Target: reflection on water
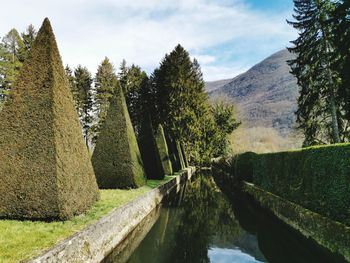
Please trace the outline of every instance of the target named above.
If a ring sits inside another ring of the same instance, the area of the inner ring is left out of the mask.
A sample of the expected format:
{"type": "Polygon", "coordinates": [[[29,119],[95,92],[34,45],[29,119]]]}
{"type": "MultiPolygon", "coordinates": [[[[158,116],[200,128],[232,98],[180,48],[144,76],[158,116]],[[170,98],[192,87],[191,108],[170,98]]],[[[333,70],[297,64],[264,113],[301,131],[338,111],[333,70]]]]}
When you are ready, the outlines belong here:
{"type": "MultiPolygon", "coordinates": [[[[168,198],[159,213],[155,213],[156,218],[151,215],[152,219],[147,219],[147,222],[157,221],[142,241],[136,241],[138,246],[128,259],[127,263],[205,263],[209,262],[216,263],[243,262],[241,263],[266,262],[342,262],[342,260],[331,255],[326,251],[302,237],[255,205],[252,201],[245,197],[228,200],[224,194],[217,187],[211,175],[198,175],[179,192],[168,198]]],[[[106,262],[116,262],[121,263],[126,261],[125,253],[120,253],[123,257],[117,256],[119,252],[106,258],[106,262]]],[[[138,237],[145,235],[138,230],[130,236],[138,237]]],[[[137,247],[134,245],[124,245],[128,247],[137,247]]],[[[129,242],[135,244],[130,237],[129,242]]]]}

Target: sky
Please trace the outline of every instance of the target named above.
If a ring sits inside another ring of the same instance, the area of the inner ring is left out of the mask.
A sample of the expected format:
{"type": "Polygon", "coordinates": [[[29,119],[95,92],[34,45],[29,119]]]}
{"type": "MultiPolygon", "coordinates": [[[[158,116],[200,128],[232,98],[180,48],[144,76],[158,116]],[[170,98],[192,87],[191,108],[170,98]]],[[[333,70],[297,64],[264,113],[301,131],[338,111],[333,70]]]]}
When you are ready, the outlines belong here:
{"type": "Polygon", "coordinates": [[[140,66],[149,74],[158,66],[161,59],[179,43],[194,57],[199,61],[206,81],[232,78],[248,69],[270,55],[290,45],[289,42],[297,37],[294,29],[286,23],[286,19],[291,19],[293,8],[292,0],[58,0],[0,0],[0,5],[7,12],[2,12],[0,20],[0,37],[4,36],[12,27],[21,32],[31,23],[38,29],[46,16],[50,19],[64,63],[74,67],[80,64],[87,67],[94,75],[99,64],[106,55],[118,70],[121,60],[125,59],[129,65],[133,63],[140,66]]]}

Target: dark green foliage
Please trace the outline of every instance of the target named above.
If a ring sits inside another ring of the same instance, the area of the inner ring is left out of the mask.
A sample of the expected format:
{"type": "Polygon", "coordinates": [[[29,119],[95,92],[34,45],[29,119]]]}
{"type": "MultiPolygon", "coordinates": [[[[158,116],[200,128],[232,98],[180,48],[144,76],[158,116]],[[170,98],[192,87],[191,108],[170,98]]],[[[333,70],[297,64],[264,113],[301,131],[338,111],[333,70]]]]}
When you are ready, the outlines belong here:
{"type": "Polygon", "coordinates": [[[74,71],[74,76],[73,97],[75,98],[79,116],[85,139],[87,147],[89,144],[90,129],[92,124],[93,119],[92,114],[93,103],[92,84],[93,80],[90,73],[86,67],[79,65],[74,71]]]}
{"type": "Polygon", "coordinates": [[[109,102],[114,93],[114,90],[118,87],[119,83],[113,66],[107,57],[101,62],[98,68],[95,77],[95,89],[96,93],[94,102],[96,110],[97,117],[97,121],[93,128],[93,141],[95,142],[97,138],[104,121],[106,117],[109,106],[109,102]]]}
{"type": "Polygon", "coordinates": [[[29,51],[30,51],[33,45],[35,38],[37,34],[37,33],[33,25],[31,23],[26,29],[26,31],[22,33],[21,34],[23,41],[27,57],[29,55],[29,51]]]}
{"type": "Polygon", "coordinates": [[[185,148],[183,144],[181,144],[180,147],[181,147],[181,151],[184,163],[184,167],[188,167],[189,165],[186,152],[185,153],[185,148]]]}
{"type": "Polygon", "coordinates": [[[350,162],[349,158],[350,154],[350,144],[340,144],[338,145],[305,148],[301,150],[287,152],[263,154],[253,154],[251,153],[236,157],[236,159],[233,163],[235,173],[242,179],[251,181],[258,186],[281,197],[301,205],[309,209],[344,223],[350,226],[350,162]]]}
{"type": "Polygon", "coordinates": [[[299,36],[293,43],[295,47],[288,49],[297,55],[295,60],[290,61],[292,72],[297,78],[300,89],[300,95],[298,100],[297,121],[305,136],[304,146],[321,144],[342,142],[349,141],[349,133],[348,122],[350,118],[344,115],[345,111],[344,104],[347,105],[346,87],[341,85],[346,78],[345,75],[349,75],[345,65],[344,59],[349,52],[350,42],[346,41],[348,29],[345,24],[349,25],[349,18],[346,9],[349,10],[345,3],[338,8],[335,1],[327,0],[294,0],[295,10],[294,21],[289,23],[299,32],[299,36]]]}
{"type": "Polygon", "coordinates": [[[138,136],[140,128],[142,124],[144,118],[145,112],[148,112],[147,109],[148,108],[147,101],[143,93],[143,91],[148,84],[148,78],[146,72],[142,71],[140,67],[133,65],[131,67],[127,67],[126,63],[127,62],[123,61],[120,70],[119,78],[120,80],[120,84],[124,92],[127,105],[130,116],[136,135],[138,136]]]}
{"type": "Polygon", "coordinates": [[[176,144],[176,151],[177,151],[180,164],[180,166],[181,170],[185,168],[186,168],[186,166],[183,154],[182,149],[180,142],[177,141],[176,144]]]}
{"type": "Polygon", "coordinates": [[[174,172],[180,171],[182,169],[180,157],[179,155],[176,141],[169,135],[166,132],[165,134],[166,142],[168,147],[169,155],[173,171],[174,172]]]}
{"type": "Polygon", "coordinates": [[[78,114],[79,109],[77,104],[78,100],[77,95],[78,97],[78,95],[75,84],[75,79],[73,75],[73,73],[71,69],[67,64],[65,68],[66,78],[67,76],[69,86],[72,93],[73,97],[74,104],[77,112],[78,114]]]}
{"type": "Polygon", "coordinates": [[[236,113],[234,105],[230,102],[220,101],[211,106],[211,111],[213,116],[216,124],[217,130],[215,138],[217,139],[215,145],[215,156],[223,156],[227,155],[230,147],[230,143],[227,135],[231,134],[232,132],[240,126],[241,122],[237,121],[236,117],[236,113]]]}
{"type": "Polygon", "coordinates": [[[340,54],[339,59],[338,67],[340,72],[341,81],[340,90],[340,96],[344,98],[346,117],[350,121],[350,62],[350,2],[346,0],[343,0],[338,3],[337,7],[334,11],[333,16],[335,21],[336,27],[336,31],[335,36],[336,40],[335,44],[340,54]]]}
{"type": "Polygon", "coordinates": [[[25,46],[22,39],[20,35],[16,29],[11,29],[8,33],[2,40],[2,43],[0,43],[0,102],[4,101],[9,94],[11,89],[19,74],[19,72],[26,57],[26,53],[25,46]]]}
{"type": "Polygon", "coordinates": [[[99,198],[99,194],[89,154],[84,143],[78,118],[74,108],[73,101],[55,39],[49,20],[45,19],[35,41],[29,57],[25,62],[15,86],[0,115],[0,161],[0,216],[12,218],[45,219],[66,219],[83,212],[88,208],[99,198]]]}
{"type": "Polygon", "coordinates": [[[138,141],[144,167],[146,174],[148,179],[163,179],[165,175],[159,151],[155,137],[150,117],[149,116],[145,116],[139,131],[138,141]]]}
{"type": "Polygon", "coordinates": [[[98,184],[100,188],[125,188],[142,186],[145,182],[145,176],[140,153],[136,138],[131,122],[122,90],[119,88],[110,102],[110,106],[104,123],[101,129],[92,158],[92,161],[98,184]]]}
{"type": "Polygon", "coordinates": [[[208,120],[213,121],[209,116],[210,112],[207,95],[204,90],[204,82],[198,62],[196,60],[191,61],[189,54],[181,45],[177,45],[170,54],[166,54],[160,65],[160,67],[154,71],[146,94],[149,101],[152,118],[155,122],[164,125],[165,130],[169,132],[174,140],[184,143],[187,148],[188,156],[190,163],[201,163],[205,160],[210,160],[212,153],[212,147],[207,147],[211,140],[210,130],[205,129],[208,120]]]}
{"type": "Polygon", "coordinates": [[[171,164],[168,148],[167,143],[165,137],[164,131],[162,125],[158,125],[158,128],[155,134],[155,137],[157,146],[162,164],[164,172],[167,175],[172,175],[173,173],[172,162],[171,164]]]}

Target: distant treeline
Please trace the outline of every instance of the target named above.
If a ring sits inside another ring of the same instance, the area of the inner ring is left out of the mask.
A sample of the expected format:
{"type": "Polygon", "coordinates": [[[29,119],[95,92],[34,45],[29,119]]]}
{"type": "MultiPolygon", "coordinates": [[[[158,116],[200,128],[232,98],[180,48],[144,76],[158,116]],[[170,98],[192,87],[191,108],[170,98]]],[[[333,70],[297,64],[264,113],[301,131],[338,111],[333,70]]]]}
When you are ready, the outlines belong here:
{"type": "MultiPolygon", "coordinates": [[[[110,101],[117,89],[123,90],[134,129],[137,137],[144,120],[150,118],[154,128],[161,124],[164,128],[165,132],[173,139],[180,142],[185,148],[187,156],[192,164],[197,164],[209,162],[211,158],[228,153],[229,145],[227,135],[231,133],[239,124],[235,118],[233,105],[222,103],[210,104],[204,89],[204,82],[199,63],[196,59],[191,60],[189,54],[181,45],[177,45],[171,53],[165,55],[157,69],[149,76],[137,65],[128,66],[125,60],[121,63],[118,73],[107,56],[100,63],[94,77],[85,66],[80,65],[73,69],[67,65],[65,69],[67,78],[71,89],[81,124],[84,137],[88,146],[93,149],[102,124],[105,120],[110,101]]],[[[11,96],[11,88],[15,82],[23,62],[30,54],[30,49],[36,35],[36,29],[31,25],[20,35],[16,29],[12,29],[2,40],[0,47],[0,108],[7,96],[11,96]]]]}
{"type": "Polygon", "coordinates": [[[292,41],[293,46],[289,50],[297,54],[296,59],[289,62],[292,68],[292,72],[297,78],[300,89],[300,95],[298,100],[297,121],[305,136],[304,146],[343,142],[350,141],[350,0],[294,0],[294,21],[287,21],[299,32],[299,36],[296,40],[292,41]]]}

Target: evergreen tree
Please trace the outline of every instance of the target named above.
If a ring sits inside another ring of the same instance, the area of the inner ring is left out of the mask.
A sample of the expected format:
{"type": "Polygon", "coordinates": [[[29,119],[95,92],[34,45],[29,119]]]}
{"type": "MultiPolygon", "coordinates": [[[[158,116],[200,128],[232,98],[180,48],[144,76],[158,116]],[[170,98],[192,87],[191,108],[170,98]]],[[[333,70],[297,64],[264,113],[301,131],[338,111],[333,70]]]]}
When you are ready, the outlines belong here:
{"type": "Polygon", "coordinates": [[[291,61],[292,73],[297,77],[298,83],[301,88],[298,103],[297,120],[306,137],[304,145],[308,145],[322,142],[327,144],[328,142],[335,143],[340,142],[342,129],[340,120],[341,104],[340,100],[338,96],[339,90],[339,75],[333,66],[338,58],[337,52],[334,46],[333,36],[334,26],[330,15],[333,11],[335,7],[334,3],[329,0],[294,0],[295,10],[294,21],[287,22],[299,31],[299,37],[293,42],[294,46],[288,50],[297,54],[297,58],[291,61]]]}
{"type": "Polygon", "coordinates": [[[22,33],[21,34],[23,40],[24,48],[25,46],[26,55],[28,56],[30,50],[33,45],[35,38],[37,34],[37,33],[33,25],[31,23],[26,29],[26,31],[22,33]]]}
{"type": "Polygon", "coordinates": [[[75,80],[74,82],[77,93],[77,101],[78,112],[83,131],[83,135],[84,135],[87,147],[89,146],[90,134],[90,128],[93,120],[92,115],[93,99],[92,88],[92,84],[93,80],[90,73],[86,67],[79,65],[74,72],[74,76],[75,80]]]}
{"type": "Polygon", "coordinates": [[[229,141],[227,135],[231,134],[234,130],[238,128],[241,122],[237,121],[235,108],[233,104],[229,102],[220,101],[212,105],[211,109],[217,128],[217,140],[215,150],[215,156],[222,156],[228,154],[229,145],[229,141]]]}
{"type": "Polygon", "coordinates": [[[8,95],[14,83],[18,76],[24,60],[26,56],[26,52],[24,43],[21,37],[16,29],[13,29],[2,39],[2,43],[0,43],[0,101],[3,101],[8,95]]]}
{"type": "Polygon", "coordinates": [[[66,65],[65,70],[66,75],[70,89],[72,93],[73,98],[75,107],[77,112],[79,111],[78,104],[78,94],[75,83],[75,80],[72,69],[68,66],[70,65],[66,65]]]}
{"type": "Polygon", "coordinates": [[[124,60],[121,66],[119,76],[121,88],[123,89],[130,116],[136,135],[138,136],[144,117],[145,110],[143,109],[144,99],[143,95],[143,91],[148,84],[148,76],[139,66],[133,65],[131,67],[127,67],[124,60]]]}
{"type": "Polygon", "coordinates": [[[204,156],[210,158],[212,151],[202,143],[204,138],[209,135],[204,128],[207,124],[205,122],[209,120],[214,124],[213,120],[210,116],[210,110],[208,102],[208,98],[204,90],[204,82],[199,64],[195,59],[192,63],[188,52],[180,45],[177,45],[173,51],[165,56],[161,63],[159,68],[153,73],[151,81],[151,87],[149,88],[148,97],[155,100],[155,103],[149,103],[157,105],[155,109],[151,110],[154,119],[163,124],[167,134],[175,141],[184,144],[186,153],[190,160],[195,162],[199,162],[203,161],[204,156]]]}
{"type": "Polygon", "coordinates": [[[114,91],[119,85],[117,77],[115,73],[114,67],[106,56],[98,67],[97,72],[95,76],[95,109],[97,117],[96,123],[95,123],[93,128],[94,132],[94,136],[93,140],[96,141],[98,134],[103,123],[106,117],[109,106],[109,102],[114,93],[114,91]]]}
{"type": "Polygon", "coordinates": [[[340,59],[338,65],[342,82],[340,88],[340,94],[344,99],[346,118],[350,122],[350,2],[345,0],[339,2],[333,14],[336,26],[335,43],[340,55],[340,59]]]}

